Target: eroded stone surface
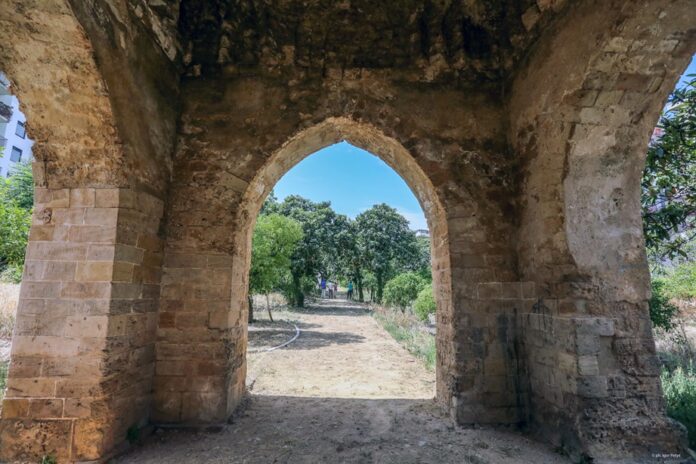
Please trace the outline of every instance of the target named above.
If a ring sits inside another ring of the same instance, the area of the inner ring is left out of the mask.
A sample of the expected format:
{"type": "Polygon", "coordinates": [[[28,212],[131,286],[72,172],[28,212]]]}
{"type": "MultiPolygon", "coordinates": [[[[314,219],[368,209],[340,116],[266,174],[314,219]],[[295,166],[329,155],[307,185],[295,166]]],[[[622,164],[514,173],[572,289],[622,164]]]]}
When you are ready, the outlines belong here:
{"type": "Polygon", "coordinates": [[[69,460],[97,459],[115,450],[130,428],[152,422],[196,425],[223,422],[240,402],[244,391],[247,287],[251,230],[262,199],[283,174],[306,155],[344,139],[381,157],[403,176],[421,202],[431,227],[438,312],[437,399],[459,423],[520,424],[580,456],[638,459],[656,452],[682,452],[683,432],[665,417],[647,308],[648,277],[640,226],[639,181],[647,140],[670,89],[696,49],[695,11],[689,0],[530,1],[391,2],[108,0],[1,1],[0,62],[22,102],[36,146],[37,197],[0,432],[3,458],[35,459],[50,450],[69,460]]]}

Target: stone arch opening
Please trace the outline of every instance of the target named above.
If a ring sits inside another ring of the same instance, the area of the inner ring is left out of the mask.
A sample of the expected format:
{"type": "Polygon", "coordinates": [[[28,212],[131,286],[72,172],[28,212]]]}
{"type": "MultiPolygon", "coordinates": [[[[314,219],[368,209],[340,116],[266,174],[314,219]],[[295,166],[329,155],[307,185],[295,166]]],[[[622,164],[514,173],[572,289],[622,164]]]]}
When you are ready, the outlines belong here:
{"type": "MultiPolygon", "coordinates": [[[[157,142],[139,145],[124,130],[122,104],[113,98],[121,73],[132,74],[128,64],[110,71],[105,66],[115,48],[97,40],[89,11],[80,3],[59,0],[41,3],[5,2],[0,10],[1,31],[0,66],[12,81],[12,87],[27,118],[27,136],[33,139],[34,209],[18,305],[7,385],[0,421],[0,459],[5,460],[39,460],[46,456],[69,462],[100,459],[109,456],[130,430],[148,423],[154,367],[155,326],[161,252],[158,230],[163,208],[163,190],[169,173],[164,163],[154,161],[157,142]]],[[[121,35],[121,46],[131,45],[138,26],[121,35]]],[[[149,139],[156,140],[161,121],[154,117],[149,139]]],[[[108,23],[118,12],[111,10],[98,17],[108,23]]],[[[150,109],[158,94],[149,93],[150,109]]],[[[150,91],[146,76],[139,84],[150,91]]]]}
{"type": "Polygon", "coordinates": [[[656,2],[633,10],[629,3],[611,2],[601,5],[579,5],[544,36],[511,87],[511,138],[525,175],[521,182],[519,234],[524,237],[517,249],[522,279],[536,281],[539,300],[536,313],[525,321],[526,331],[536,338],[548,337],[545,348],[553,347],[559,368],[556,378],[543,379],[546,363],[538,357],[544,353],[528,344],[531,422],[553,441],[579,454],[619,459],[646,455],[649,445],[659,449],[684,449],[684,434],[665,414],[647,304],[650,288],[640,209],[640,185],[649,138],[667,97],[696,50],[693,9],[688,1],[656,2]],[[628,432],[620,416],[644,417],[628,432]],[[573,40],[580,35],[588,40],[573,40]]]}
{"type": "MultiPolygon", "coordinates": [[[[667,93],[696,47],[691,0],[576,2],[538,2],[499,21],[484,14],[447,21],[418,21],[412,36],[397,34],[404,43],[425,43],[411,58],[391,60],[394,44],[386,36],[377,61],[353,58],[350,48],[331,46],[313,54],[314,39],[293,48],[294,34],[285,34],[276,55],[248,54],[249,61],[232,61],[248,48],[241,37],[259,38],[240,30],[218,41],[216,33],[201,37],[202,29],[233,26],[234,11],[211,22],[206,10],[184,9],[196,21],[182,27],[204,56],[192,60],[176,45],[178,4],[147,7],[142,2],[8,1],[0,11],[0,64],[13,80],[30,122],[29,135],[36,140],[37,202],[19,310],[25,327],[17,332],[0,431],[2,459],[37,459],[48,449],[61,460],[102,459],[125,439],[127,429],[154,422],[207,424],[226,420],[243,395],[245,275],[251,217],[236,209],[257,171],[292,132],[337,114],[370,122],[399,141],[427,172],[440,195],[448,231],[451,311],[441,329],[438,394],[460,422],[530,422],[547,433],[543,438],[592,456],[617,458],[683,450],[679,430],[664,417],[646,308],[647,272],[642,245],[637,187],[646,142],[667,93]],[[472,34],[494,44],[515,43],[514,49],[490,54],[471,49],[466,39],[472,34]],[[135,99],[144,105],[148,119],[127,109],[135,99]],[[209,197],[194,198],[207,182],[218,186],[209,197]],[[446,54],[443,39],[465,45],[446,54]],[[159,228],[165,201],[169,215],[163,231],[159,228]],[[467,34],[447,33],[464,22],[467,34]],[[175,117],[181,116],[181,131],[175,135],[175,117]],[[235,134],[233,150],[223,131],[235,134]],[[231,202],[210,202],[218,193],[231,202]],[[329,61],[311,58],[332,53],[329,61]],[[187,74],[178,90],[182,67],[187,74]]],[[[259,200],[265,183],[249,197],[259,200]]]]}
{"type": "MultiPolygon", "coordinates": [[[[431,246],[433,286],[437,307],[437,345],[444,347],[453,342],[447,339],[453,328],[444,326],[452,321],[452,297],[449,242],[447,218],[440,198],[431,181],[413,157],[398,141],[385,135],[375,127],[343,117],[333,117],[304,130],[295,135],[269,157],[250,182],[242,199],[236,221],[240,231],[235,243],[232,274],[240,285],[232,290],[233,306],[248,308],[248,278],[251,261],[251,244],[254,225],[264,201],[280,178],[302,160],[328,146],[344,141],[364,150],[381,159],[405,180],[421,205],[431,232],[431,246]]],[[[437,361],[436,378],[439,386],[449,374],[447,364],[439,361],[440,354],[437,361]]],[[[439,402],[448,403],[448,399],[440,397],[439,402]]],[[[443,389],[438,387],[438,392],[443,393],[443,389]]]]}

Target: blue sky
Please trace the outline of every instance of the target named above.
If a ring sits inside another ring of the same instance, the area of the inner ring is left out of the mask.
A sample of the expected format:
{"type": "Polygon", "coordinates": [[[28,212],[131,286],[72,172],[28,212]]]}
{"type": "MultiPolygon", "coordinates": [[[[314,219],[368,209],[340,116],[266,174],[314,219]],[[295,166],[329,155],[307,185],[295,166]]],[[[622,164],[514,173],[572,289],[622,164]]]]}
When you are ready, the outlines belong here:
{"type": "Polygon", "coordinates": [[[677,85],[677,87],[681,87],[685,84],[687,80],[687,76],[691,74],[696,74],[696,55],[694,55],[691,62],[687,68],[679,81],[677,85]]]}
{"type": "Polygon", "coordinates": [[[335,211],[353,218],[360,213],[379,203],[386,203],[395,208],[408,220],[412,229],[426,229],[427,225],[423,212],[416,198],[401,177],[380,159],[366,151],[355,147],[345,142],[341,142],[318,151],[303,160],[282,177],[273,190],[280,201],[289,195],[297,194],[314,201],[330,201],[335,211]]]}
{"type": "MultiPolygon", "coordinates": [[[[411,229],[426,229],[427,225],[423,212],[416,198],[401,177],[380,159],[361,149],[355,147],[345,142],[341,142],[323,149],[309,156],[289,171],[277,184],[274,189],[276,196],[281,200],[289,195],[298,194],[314,201],[330,201],[335,211],[353,218],[375,204],[386,203],[394,207],[409,220],[411,229]]],[[[682,86],[686,81],[686,75],[696,74],[696,57],[695,55],[677,86],[682,86]]]]}

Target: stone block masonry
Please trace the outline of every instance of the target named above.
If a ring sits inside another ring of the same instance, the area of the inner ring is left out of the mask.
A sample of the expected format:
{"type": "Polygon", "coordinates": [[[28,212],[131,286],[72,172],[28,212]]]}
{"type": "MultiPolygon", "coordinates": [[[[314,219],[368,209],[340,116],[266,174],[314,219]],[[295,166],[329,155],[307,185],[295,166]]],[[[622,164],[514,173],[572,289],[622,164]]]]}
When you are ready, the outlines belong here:
{"type": "Polygon", "coordinates": [[[128,428],[148,423],[154,369],[162,242],[158,235],[163,202],[149,194],[128,189],[110,188],[57,189],[37,188],[35,206],[17,315],[7,387],[0,426],[3,459],[26,458],[51,452],[60,460],[90,460],[102,456],[121,442],[128,428]],[[54,441],[45,442],[41,436],[54,436],[54,441]]]}
{"type": "Polygon", "coordinates": [[[254,222],[263,201],[280,177],[305,157],[342,139],[377,155],[402,176],[424,208],[432,238],[434,296],[437,302],[437,401],[459,424],[503,424],[524,427],[578,457],[636,462],[658,453],[686,453],[684,430],[666,417],[648,312],[649,282],[640,216],[640,178],[649,137],[667,96],[696,50],[696,13],[692,0],[514,1],[424,2],[168,1],[4,0],[0,9],[0,62],[22,104],[34,144],[36,200],[13,343],[7,391],[0,419],[0,459],[37,461],[47,453],[73,463],[106,458],[124,442],[129,428],[149,424],[200,426],[225,422],[244,395],[248,275],[254,222]]]}

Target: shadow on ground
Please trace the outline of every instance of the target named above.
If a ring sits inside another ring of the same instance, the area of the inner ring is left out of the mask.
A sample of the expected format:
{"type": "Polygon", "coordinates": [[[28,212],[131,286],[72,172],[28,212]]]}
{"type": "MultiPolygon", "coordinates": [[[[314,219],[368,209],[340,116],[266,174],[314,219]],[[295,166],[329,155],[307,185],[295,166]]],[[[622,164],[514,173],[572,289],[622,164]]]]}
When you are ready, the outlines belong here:
{"type": "MultiPolygon", "coordinates": [[[[306,330],[310,327],[321,327],[321,325],[297,323],[297,325],[300,329],[299,337],[292,343],[282,348],[285,350],[303,350],[316,349],[334,345],[343,345],[364,342],[365,337],[348,332],[323,332],[311,330],[306,330]]],[[[286,323],[289,327],[254,329],[250,328],[248,335],[248,348],[251,350],[258,350],[278,346],[292,339],[295,335],[295,330],[294,326],[286,323]]]]}
{"type": "Polygon", "coordinates": [[[368,315],[372,312],[362,304],[357,303],[345,300],[336,299],[332,300],[319,300],[315,302],[308,303],[306,307],[287,307],[284,310],[290,313],[321,315],[338,316],[363,316],[368,315]]]}
{"type": "Polygon", "coordinates": [[[331,462],[352,463],[438,463],[471,462],[480,464],[532,462],[540,464],[568,462],[543,447],[517,435],[499,431],[482,429],[466,429],[453,426],[442,414],[438,406],[431,400],[312,398],[285,396],[264,396],[250,395],[245,408],[217,433],[200,433],[170,430],[160,430],[146,440],[145,446],[137,448],[113,462],[146,464],[167,462],[206,463],[307,463],[331,462]]]}

